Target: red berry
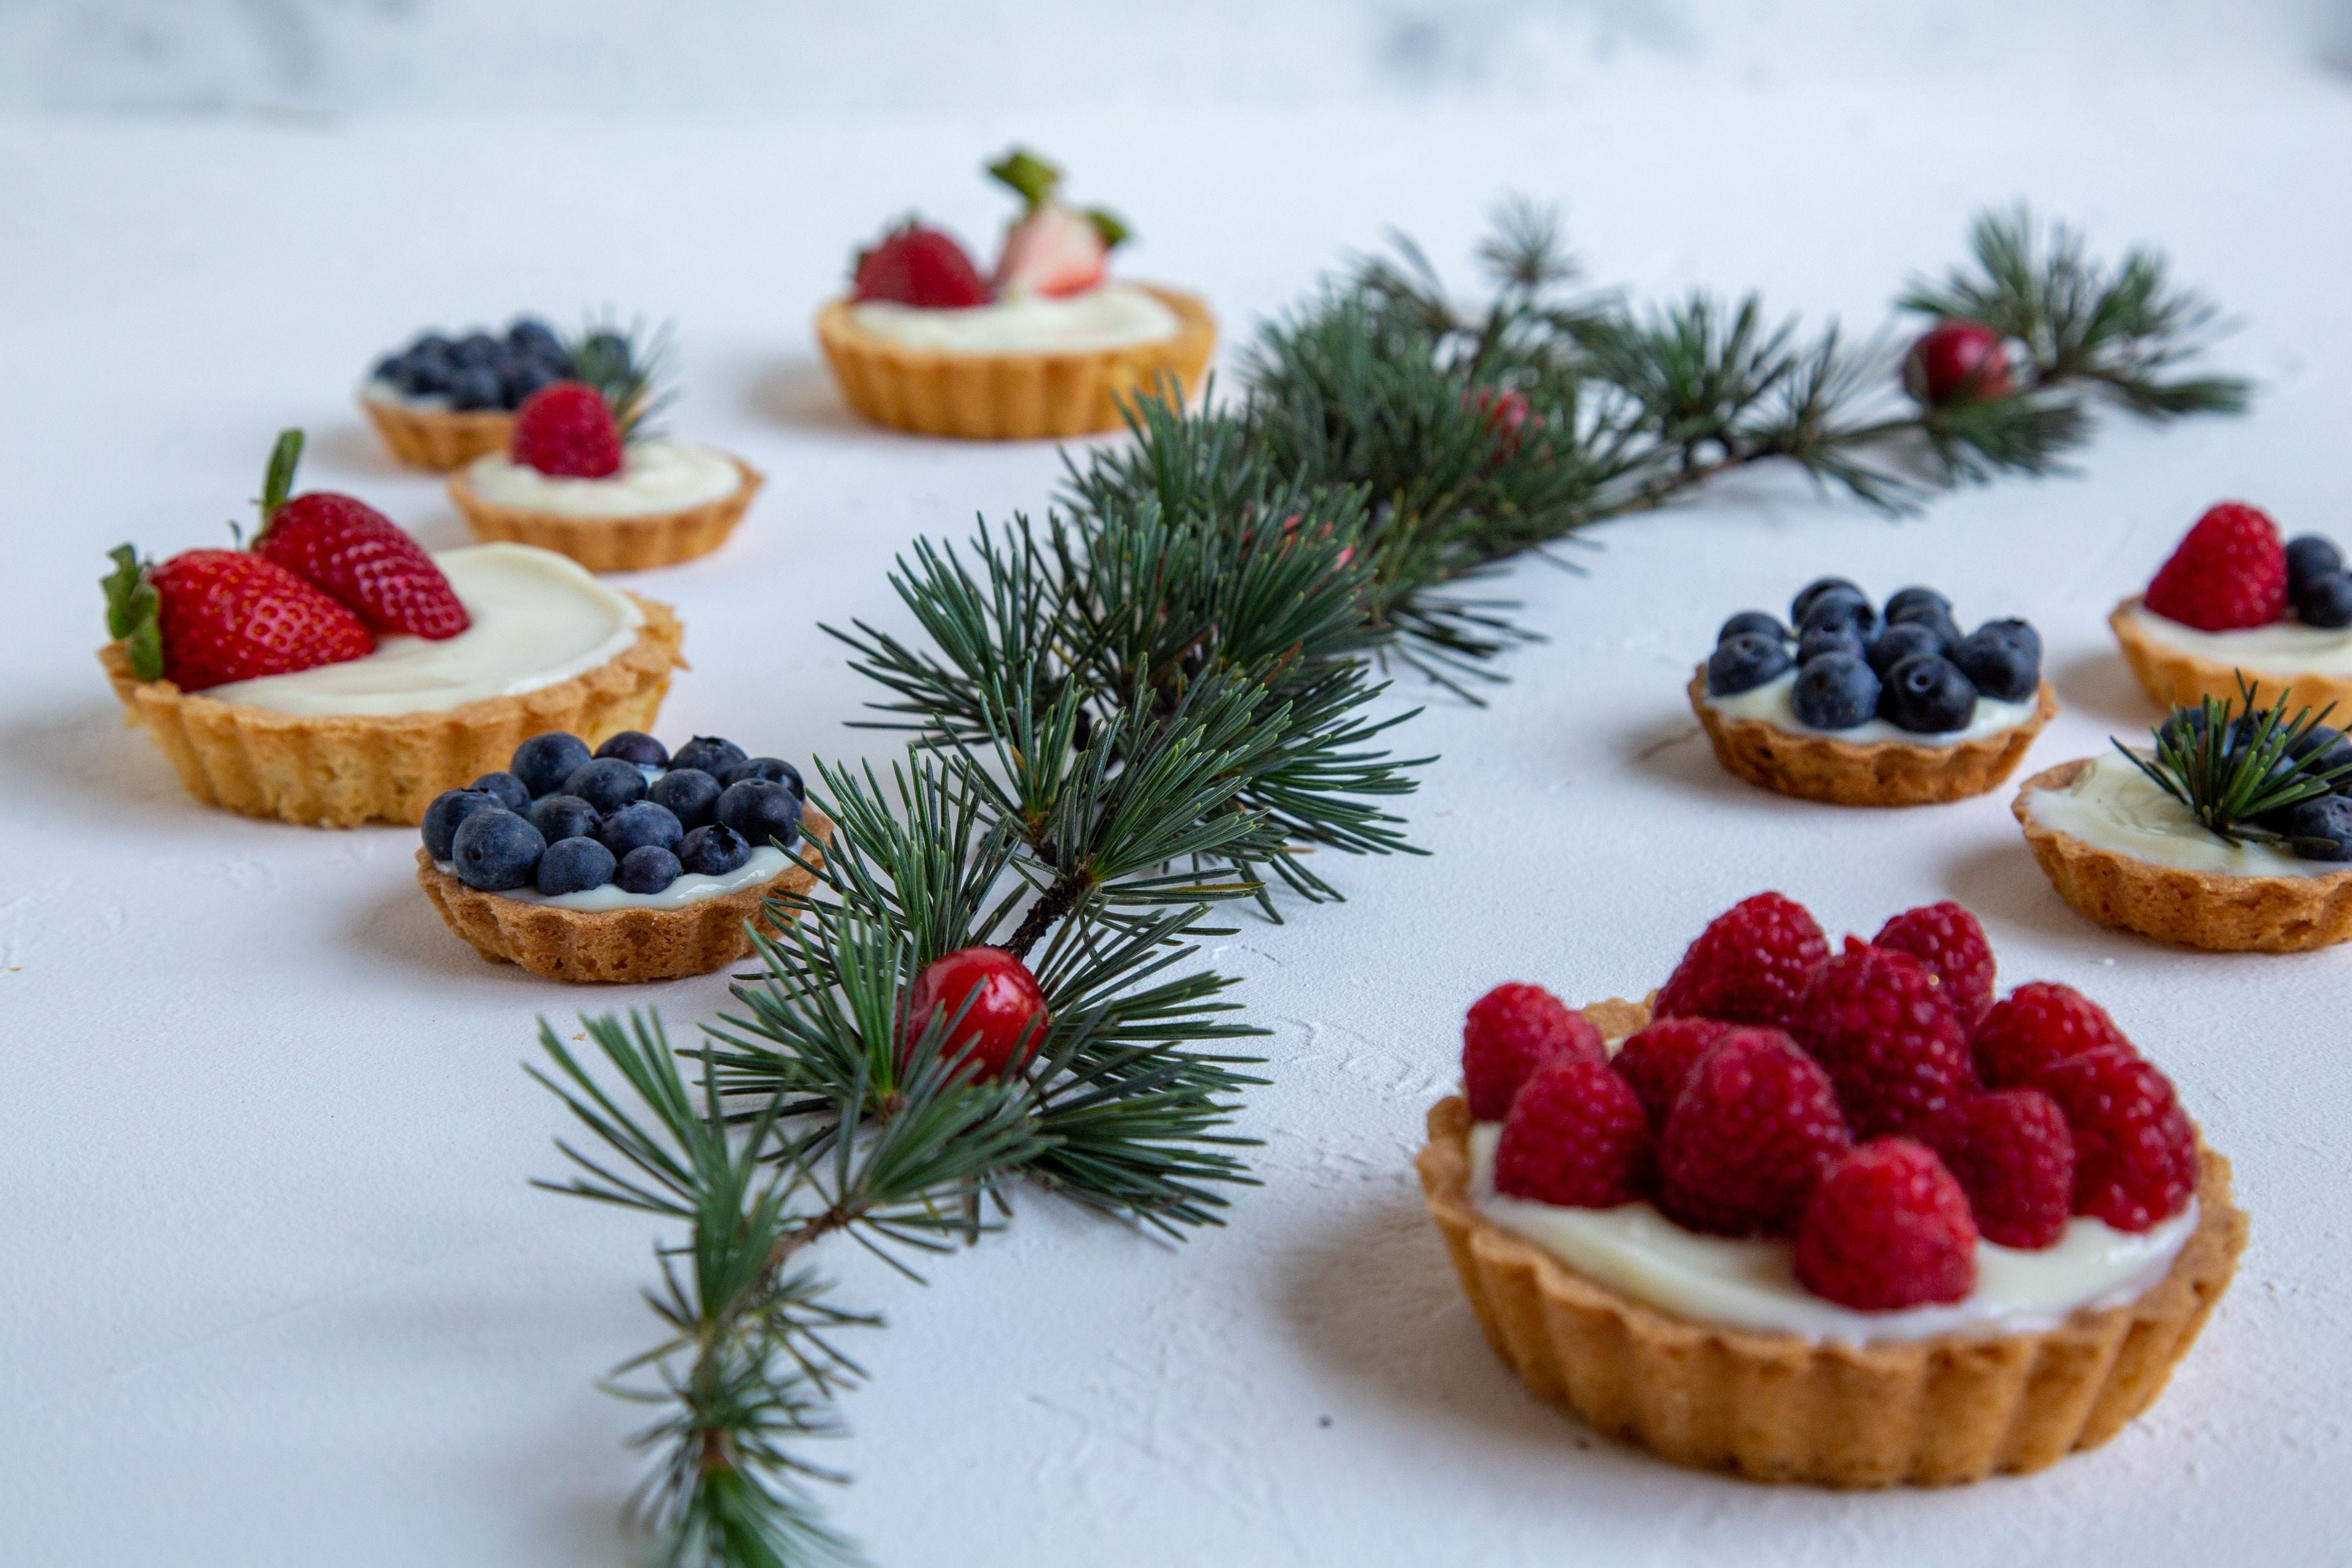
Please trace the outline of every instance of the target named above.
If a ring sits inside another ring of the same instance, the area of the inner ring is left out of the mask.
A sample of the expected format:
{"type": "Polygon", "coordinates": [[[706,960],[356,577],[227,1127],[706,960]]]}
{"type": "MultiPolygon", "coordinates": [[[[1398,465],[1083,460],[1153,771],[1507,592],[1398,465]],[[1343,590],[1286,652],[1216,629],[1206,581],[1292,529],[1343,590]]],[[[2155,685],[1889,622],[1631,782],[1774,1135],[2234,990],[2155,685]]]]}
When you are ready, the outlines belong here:
{"type": "Polygon", "coordinates": [[[2073,1205],[2075,1160],[2073,1138],[2058,1104],[2039,1091],[2021,1089],[1983,1093],[1937,1122],[1929,1140],[1967,1194],[1977,1227],[1986,1239],[2006,1247],[2036,1249],[2053,1245],[2063,1237],[2073,1205]]]}
{"type": "Polygon", "coordinates": [[[1526,437],[1526,427],[1533,417],[1532,407],[1524,394],[1518,390],[1480,386],[1470,395],[1469,403],[1483,415],[1484,432],[1494,446],[1498,459],[1507,459],[1518,454],[1526,437]]]}
{"type": "Polygon", "coordinates": [[[1780,1030],[1749,1026],[1730,1030],[1695,1064],[1658,1142],[1658,1205],[1668,1216],[1690,1228],[1725,1235],[1784,1234],[1793,1228],[1819,1176],[1852,1142],[1829,1076],[1780,1030]]]}
{"type": "Polygon", "coordinates": [[[467,629],[470,618],[443,573],[419,543],[379,512],[353,498],[331,492],[310,492],[284,502],[268,520],[254,549],[352,609],[372,630],[442,640],[467,629]]]}
{"type": "Polygon", "coordinates": [[[967,252],[951,236],[910,220],[857,255],[854,267],[853,298],[859,301],[885,301],[928,309],[968,308],[988,303],[992,296],[967,252]]]}
{"type": "Polygon", "coordinates": [[[1859,1145],[1833,1164],[1813,1191],[1796,1235],[1793,1261],[1797,1281],[1815,1295],[1857,1310],[1876,1311],[1963,1300],[1975,1287],[1977,1231],[1963,1188],[1931,1149],[1906,1138],[1885,1138],[1859,1145]]]}
{"type": "Polygon", "coordinates": [[[1822,929],[1804,908],[1777,892],[1752,895],[1713,921],[1685,952],[1655,1000],[1656,1016],[1702,1016],[1731,1022],[1787,1026],[1829,952],[1822,929]]]}
{"type": "Polygon", "coordinates": [[[559,381],[534,392],[517,410],[510,443],[511,460],[552,477],[608,478],[623,467],[624,445],[609,404],[597,389],[577,381],[559,381]]]}
{"type": "Polygon", "coordinates": [[[2157,615],[2204,631],[2220,631],[2269,625],[2286,616],[2288,572],[2279,529],[2264,512],[2244,503],[2222,502],[2204,513],[2154,576],[2144,596],[2145,606],[2157,615]]]}
{"type": "Polygon", "coordinates": [[[1634,1200],[1647,1187],[1653,1140],[1647,1118],[1631,1088],[1602,1062],[1579,1054],[1555,1058],[1528,1078],[1512,1101],[1499,1137],[1495,1158],[1495,1186],[1503,1194],[1548,1204],[1580,1207],[1610,1207],[1634,1200]]]}
{"type": "Polygon", "coordinates": [[[1938,323],[1915,341],[1904,363],[1904,383],[1914,397],[1932,406],[1969,399],[1991,399],[2008,396],[2015,390],[2004,339],[1994,329],[1971,320],[1948,320],[1938,323]]]}
{"type": "Polygon", "coordinates": [[[1939,979],[1943,994],[1968,1024],[1974,1025],[1994,1003],[1995,959],[1977,918],[1957,903],[1947,901],[1906,910],[1891,918],[1873,940],[1873,946],[1907,953],[1924,963],[1939,979]]]}
{"type": "Polygon", "coordinates": [[[1850,936],[1844,952],[1823,967],[1791,1030],[1800,1043],[1829,1071],[1848,1120],[1861,1137],[1916,1132],[1972,1093],[1977,1086],[1965,1022],[1945,996],[1934,973],[1910,954],[1881,949],[1850,936]]]}
{"type": "Polygon", "coordinates": [[[1700,1058],[1735,1026],[1704,1018],[1669,1018],[1656,1020],[1624,1041],[1611,1064],[1627,1082],[1644,1109],[1654,1127],[1662,1129],[1693,1068],[1700,1058]]]}
{"type": "Polygon", "coordinates": [[[2196,1190],[2199,1170],[2194,1131],[2169,1081],[2152,1065],[2126,1047],[2098,1046],[2046,1065],[2032,1083],[2062,1110],[2072,1133],[2075,1156],[2073,1211],[2102,1219],[2121,1231],[2143,1231],[2182,1209],[2196,1190]]]}
{"type": "Polygon", "coordinates": [[[242,551],[208,549],[183,552],[152,569],[148,579],[158,594],[157,616],[164,660],[163,675],[185,690],[198,690],[226,682],[292,672],[363,657],[375,646],[368,629],[349,609],[273,561],[242,551]]]}
{"type": "Polygon", "coordinates": [[[1519,1088],[1536,1070],[1560,1057],[1572,1055],[1604,1065],[1607,1058],[1599,1031],[1591,1022],[1540,986],[1509,982],[1492,989],[1471,1006],[1464,1023],[1463,1068],[1466,1099],[1474,1121],[1503,1121],[1519,1088]]]}
{"type": "Polygon", "coordinates": [[[1049,1016],[1039,984],[1021,960],[1000,947],[973,946],[949,952],[931,962],[919,973],[907,995],[902,1050],[911,1050],[935,1019],[953,1026],[938,1050],[940,1060],[964,1059],[977,1067],[976,1080],[999,1079],[1016,1069],[1039,1047],[1049,1016]]]}
{"type": "Polygon", "coordinates": [[[2032,1083],[2044,1067],[2059,1059],[2098,1046],[2130,1046],[2128,1039],[2104,1010],[2071,987],[2057,983],[2032,982],[2020,985],[1990,1010],[1976,1030],[1972,1051],[1980,1082],[1990,1088],[2006,1088],[2032,1083]]]}
{"type": "Polygon", "coordinates": [[[1024,290],[1049,298],[1072,296],[1097,286],[1105,278],[1110,245],[1092,217],[1049,201],[1013,223],[1006,232],[994,274],[995,287],[1000,290],[1024,290]]]}

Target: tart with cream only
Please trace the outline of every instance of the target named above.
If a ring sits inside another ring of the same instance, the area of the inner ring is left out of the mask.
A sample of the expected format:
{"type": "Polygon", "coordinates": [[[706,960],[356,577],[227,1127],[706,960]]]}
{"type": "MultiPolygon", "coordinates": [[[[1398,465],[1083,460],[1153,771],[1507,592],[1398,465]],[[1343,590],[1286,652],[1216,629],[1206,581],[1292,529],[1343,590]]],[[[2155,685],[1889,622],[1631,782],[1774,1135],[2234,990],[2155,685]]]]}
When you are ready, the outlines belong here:
{"type": "Polygon", "coordinates": [[[131,723],[145,728],[197,799],[247,815],[319,826],[417,822],[436,795],[500,764],[523,737],[554,727],[596,737],[652,723],[679,658],[682,626],[667,606],[604,586],[566,558],[520,545],[492,544],[430,554],[370,507],[328,491],[289,496],[301,437],[281,436],[264,488],[262,529],[250,550],[194,550],[151,566],[124,545],[107,581],[110,641],[100,657],[131,723]]]}
{"type": "Polygon", "coordinates": [[[1215,322],[1202,300],[1181,290],[1108,279],[1108,253],[1129,237],[1125,224],[1100,208],[1077,211],[1061,201],[1059,169],[1017,149],[988,170],[1023,199],[1024,211],[1009,226],[992,276],[984,279],[957,239],[910,218],[856,258],[851,295],[825,307],[815,321],[818,340],[845,401],[869,421],[912,433],[982,439],[1059,438],[1118,429],[1126,399],[1167,389],[1181,400],[1196,389],[1215,343],[1215,322]]]}
{"type": "Polygon", "coordinates": [[[2151,699],[2168,708],[2210,697],[2227,701],[2238,696],[2242,676],[2259,702],[2272,702],[2290,685],[2302,702],[2352,713],[2352,582],[2336,544],[2316,534],[2284,541],[2273,521],[2253,506],[2226,501],[2208,510],[2153,578],[2144,595],[2125,600],[2110,616],[2110,626],[2128,663],[2151,699]]]}
{"type": "Polygon", "coordinates": [[[1832,805],[1895,806],[1947,802],[1988,793],[2010,775],[2056,710],[2055,691],[2042,679],[2040,636],[2024,621],[1999,619],[1965,635],[1953,619],[1949,601],[1931,588],[1906,587],[1888,599],[1884,618],[1859,588],[1841,578],[1823,578],[1796,595],[1788,624],[1761,610],[1742,611],[1723,624],[1716,648],[1687,686],[1688,699],[1725,770],[1763,789],[1832,805]]]}
{"type": "Polygon", "coordinates": [[[361,406],[397,459],[410,466],[446,473],[487,452],[503,449],[510,439],[515,410],[533,393],[554,382],[577,377],[579,352],[610,332],[595,328],[581,340],[569,343],[534,316],[520,316],[499,336],[478,329],[453,339],[436,331],[423,331],[402,349],[378,359],[359,392],[361,406]]]}
{"type": "Polygon", "coordinates": [[[2228,1285],[2247,1234],[2224,1159],[2205,1148],[2168,1082],[2097,1006],[2065,986],[2029,983],[1991,1006],[1992,959],[1973,920],[1948,903],[1906,912],[1832,959],[1810,915],[1768,893],[1718,918],[1649,1004],[1608,1001],[1574,1012],[1535,986],[1501,986],[1473,1008],[1465,1030],[1465,1092],[1434,1107],[1418,1167],[1430,1207],[1487,1341],[1537,1394],[1669,1461],[1760,1480],[1850,1488],[1960,1483],[2040,1468],[2107,1440],[2154,1402],[2228,1285]],[[1874,1022],[1889,1001],[1907,1021],[1900,1031],[1874,1022]]]}

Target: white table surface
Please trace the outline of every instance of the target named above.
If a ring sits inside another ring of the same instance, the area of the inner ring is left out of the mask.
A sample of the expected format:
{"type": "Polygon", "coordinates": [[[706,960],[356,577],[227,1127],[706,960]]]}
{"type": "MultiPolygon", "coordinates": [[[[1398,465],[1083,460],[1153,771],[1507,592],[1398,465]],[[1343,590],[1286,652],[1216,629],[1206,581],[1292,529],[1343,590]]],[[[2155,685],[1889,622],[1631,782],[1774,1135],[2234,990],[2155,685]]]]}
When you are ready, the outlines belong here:
{"type": "Polygon", "coordinates": [[[157,555],[224,539],[282,424],[312,430],[306,483],[356,489],[437,546],[463,536],[434,479],[393,468],[349,400],[369,357],[417,328],[606,304],[677,321],[684,381],[676,428],[747,456],[771,483],[723,554],[629,584],[680,607],[689,659],[659,724],[805,759],[887,750],[845,724],[866,697],[818,620],[903,622],[884,574],[907,541],[1045,504],[1059,469],[1053,447],[924,443],[860,426],[815,366],[807,322],[855,244],[913,204],[984,240],[1003,214],[972,166],[1018,135],[1073,163],[1078,194],[1118,206],[1145,236],[1128,269],[1202,288],[1234,334],[1392,223],[1458,264],[1505,188],[1564,201],[1596,277],[1658,293],[1704,282],[1872,322],[1910,268],[1945,262],[1976,204],[2025,195],[2116,247],[2153,238],[2246,321],[2226,358],[2263,384],[2254,416],[2158,432],[2112,423],[2070,479],[1967,492],[1900,526],[1779,479],[1741,480],[1702,506],[1607,530],[1585,579],[1529,565],[1508,581],[1550,643],[1513,657],[1489,710],[1435,699],[1398,744],[1443,753],[1409,811],[1432,856],[1326,867],[1353,900],[1220,942],[1273,1060],[1242,1126],[1266,1142],[1229,1227],[1171,1249],[1045,1203],[917,1289],[836,1252],[848,1293],[893,1322],[855,1342],[875,1377],[844,1406],[856,1435],[817,1454],[856,1473],[834,1513],[887,1563],[2315,1562],[2345,1552],[2352,1322],[2346,1257],[2348,954],[2221,958],[2159,949],[2078,921],[2032,868],[2005,798],[1879,816],[1754,793],[1718,773],[1683,706],[1682,682],[1720,617],[1835,570],[1880,593],[1922,579],[1952,593],[1964,617],[2031,616],[2065,705],[2029,766],[2087,753],[2150,719],[2102,625],[2207,502],[2239,495],[2346,540],[2352,99],[2319,76],[2204,85],[1694,90],[1632,79],[1564,110],[1244,114],[744,123],[0,125],[0,471],[9,479],[0,756],[0,1560],[30,1563],[614,1563],[635,1418],[591,1381],[655,1334],[638,1300],[656,1226],[526,1186],[558,1171],[559,1106],[523,1076],[536,1015],[656,1004],[684,1038],[724,997],[717,976],[627,994],[579,992],[487,965],[444,929],[412,882],[409,831],[311,832],[201,808],[119,714],[96,669],[102,551],[128,537],[157,555]],[[1477,1337],[1410,1173],[1424,1109],[1453,1082],[1461,1010],[1491,983],[1533,978],[1573,997],[1642,993],[1718,909],[1767,885],[1805,900],[1834,934],[1948,896],[1983,917],[2010,981],[2062,978],[2100,998],[2168,1071],[2236,1171],[2254,1237],[2235,1286],[2159,1406],[2103,1449],[2028,1480],[1864,1498],[1759,1488],[1678,1471],[1591,1437],[1527,1394],[1477,1337]]]}

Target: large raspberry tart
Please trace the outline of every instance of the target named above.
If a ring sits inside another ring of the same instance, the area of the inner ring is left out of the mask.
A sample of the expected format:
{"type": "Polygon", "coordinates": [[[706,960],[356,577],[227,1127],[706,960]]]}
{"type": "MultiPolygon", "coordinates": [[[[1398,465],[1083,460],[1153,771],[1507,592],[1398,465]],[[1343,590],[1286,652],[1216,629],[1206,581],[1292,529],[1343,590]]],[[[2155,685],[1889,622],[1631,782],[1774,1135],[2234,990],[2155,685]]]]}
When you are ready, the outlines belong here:
{"type": "Polygon", "coordinates": [[[2110,626],[2130,667],[2150,697],[2161,705],[2191,704],[2207,696],[2227,701],[2238,694],[2242,677],[2259,701],[2272,702],[2290,685],[2301,701],[2352,712],[2352,579],[2335,543],[2316,534],[2284,541],[2270,516],[2244,503],[2224,502],[2212,507],[2199,520],[2140,595],[2126,598],[2110,615],[2110,626]]]}

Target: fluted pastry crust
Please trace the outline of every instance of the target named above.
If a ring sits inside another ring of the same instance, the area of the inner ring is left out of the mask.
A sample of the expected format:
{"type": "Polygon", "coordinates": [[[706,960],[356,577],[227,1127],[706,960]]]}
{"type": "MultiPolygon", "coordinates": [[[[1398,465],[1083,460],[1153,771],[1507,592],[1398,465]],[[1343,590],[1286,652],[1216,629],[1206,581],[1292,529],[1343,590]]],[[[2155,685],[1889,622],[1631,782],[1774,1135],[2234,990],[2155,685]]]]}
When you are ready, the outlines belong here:
{"type": "MultiPolygon", "coordinates": [[[[2126,660],[2150,698],[2166,708],[2195,704],[2207,695],[2230,703],[2240,700],[2239,668],[2175,647],[2147,635],[2129,613],[2143,603],[2137,596],[2122,601],[2110,615],[2109,625],[2126,660]]],[[[2334,721],[2341,725],[2352,713],[2352,679],[2305,672],[2287,679],[2246,669],[2257,706],[2274,704],[2284,690],[2295,709],[2335,707],[2334,721]]]]}
{"type": "Polygon", "coordinates": [[[741,479],[737,489],[727,496],[700,505],[667,511],[620,517],[581,517],[504,505],[483,499],[474,489],[465,469],[453,474],[447,482],[449,497],[479,539],[518,542],[557,552],[594,572],[635,571],[674,564],[711,552],[722,545],[743,517],[764,478],[748,463],[730,458],[741,479]]]}
{"type": "Polygon", "coordinates": [[[1701,665],[1687,689],[1690,702],[1725,770],[1759,787],[1796,797],[1843,805],[1898,806],[1944,803],[1982,795],[1999,786],[2014,770],[2057,709],[2056,692],[2047,681],[2041,683],[2034,713],[2021,724],[1989,736],[1941,747],[1895,741],[1856,742],[1824,734],[1797,734],[1759,720],[1727,718],[1706,700],[1705,665],[1701,665]]]}
{"type": "Polygon", "coordinates": [[[444,472],[454,470],[485,453],[505,449],[510,441],[515,414],[499,410],[461,410],[411,406],[360,396],[362,407],[396,458],[407,466],[444,472]]]}

